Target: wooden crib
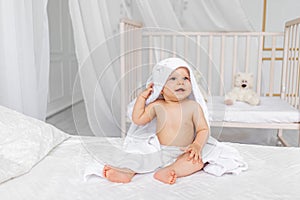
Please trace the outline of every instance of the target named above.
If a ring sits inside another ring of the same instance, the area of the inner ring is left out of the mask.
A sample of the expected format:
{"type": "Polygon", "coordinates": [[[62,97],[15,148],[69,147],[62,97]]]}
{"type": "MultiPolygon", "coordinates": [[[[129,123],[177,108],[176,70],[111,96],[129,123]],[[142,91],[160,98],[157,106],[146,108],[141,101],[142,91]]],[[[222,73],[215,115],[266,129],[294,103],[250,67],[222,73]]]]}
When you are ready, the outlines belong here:
{"type": "Polygon", "coordinates": [[[299,64],[300,33],[299,28],[300,18],[286,23],[284,33],[256,32],[179,32],[167,29],[149,28],[143,28],[142,24],[128,19],[121,20],[120,27],[120,44],[121,50],[120,54],[121,70],[121,121],[122,137],[126,134],[128,118],[126,117],[127,104],[135,98],[144,85],[153,66],[160,60],[169,57],[180,57],[187,61],[194,70],[203,93],[207,98],[208,107],[210,111],[212,127],[253,128],[278,130],[277,135],[280,142],[284,145],[288,145],[282,135],[284,129],[296,130],[299,134],[300,127],[299,122],[299,100],[299,81],[300,75],[299,64]],[[255,81],[254,89],[261,98],[261,105],[253,107],[249,106],[246,110],[226,106],[223,102],[224,96],[233,86],[233,77],[236,72],[250,72],[254,74],[255,81]],[[249,115],[249,120],[239,122],[239,116],[249,115]],[[274,104],[282,110],[277,111],[269,104],[274,104]],[[266,114],[265,119],[255,119],[255,116],[262,116],[266,114]],[[272,116],[277,115],[282,118],[271,120],[272,116]],[[237,119],[230,120],[226,119],[227,115],[237,119]],[[292,116],[294,118],[287,121],[292,116]]]}

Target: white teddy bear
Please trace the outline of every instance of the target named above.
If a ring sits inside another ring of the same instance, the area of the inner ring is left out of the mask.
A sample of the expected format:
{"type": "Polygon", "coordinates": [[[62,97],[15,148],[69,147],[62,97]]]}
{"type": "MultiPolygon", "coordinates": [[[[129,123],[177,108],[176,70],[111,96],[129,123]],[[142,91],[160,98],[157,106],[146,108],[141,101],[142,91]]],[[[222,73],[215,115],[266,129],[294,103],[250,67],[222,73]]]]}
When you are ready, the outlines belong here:
{"type": "Polygon", "coordinates": [[[258,105],[260,102],[259,96],[256,93],[252,88],[253,86],[253,74],[251,73],[244,73],[238,72],[234,77],[235,81],[234,83],[234,87],[226,96],[225,94],[225,99],[224,103],[227,105],[232,105],[237,101],[242,101],[250,104],[251,105],[258,105]]]}

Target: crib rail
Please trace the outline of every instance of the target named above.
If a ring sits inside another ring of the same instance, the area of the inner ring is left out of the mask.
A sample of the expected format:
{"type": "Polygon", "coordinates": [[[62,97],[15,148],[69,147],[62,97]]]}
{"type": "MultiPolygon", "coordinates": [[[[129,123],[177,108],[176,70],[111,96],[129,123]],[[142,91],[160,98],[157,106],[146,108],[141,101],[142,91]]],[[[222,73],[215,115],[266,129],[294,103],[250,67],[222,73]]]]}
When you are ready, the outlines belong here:
{"type": "Polygon", "coordinates": [[[300,90],[300,64],[299,60],[300,42],[300,29],[299,31],[300,18],[286,22],[285,27],[284,53],[283,70],[282,75],[282,79],[281,98],[285,99],[287,102],[296,108],[300,109],[300,100],[299,96],[300,90]]]}

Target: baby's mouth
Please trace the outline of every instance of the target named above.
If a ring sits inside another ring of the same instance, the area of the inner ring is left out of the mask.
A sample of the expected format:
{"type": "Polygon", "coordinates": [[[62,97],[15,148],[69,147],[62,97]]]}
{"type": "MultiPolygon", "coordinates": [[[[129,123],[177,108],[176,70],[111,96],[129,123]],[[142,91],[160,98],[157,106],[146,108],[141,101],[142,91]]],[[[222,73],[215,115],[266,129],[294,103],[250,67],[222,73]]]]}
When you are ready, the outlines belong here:
{"type": "Polygon", "coordinates": [[[184,92],[186,90],[182,88],[178,88],[180,89],[177,89],[174,91],[179,92],[184,92]]]}

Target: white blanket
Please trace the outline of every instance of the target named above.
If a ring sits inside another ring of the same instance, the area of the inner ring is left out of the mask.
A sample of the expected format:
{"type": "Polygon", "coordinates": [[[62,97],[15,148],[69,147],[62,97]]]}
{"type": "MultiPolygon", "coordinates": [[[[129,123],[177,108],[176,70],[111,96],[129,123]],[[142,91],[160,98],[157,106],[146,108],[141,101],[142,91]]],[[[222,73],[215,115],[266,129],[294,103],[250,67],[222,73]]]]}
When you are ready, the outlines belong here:
{"type": "MultiPolygon", "coordinates": [[[[158,157],[161,150],[160,144],[156,135],[156,124],[155,119],[143,126],[138,126],[132,123],[125,139],[124,144],[122,149],[114,148],[115,157],[105,157],[105,155],[98,155],[96,159],[102,161],[91,163],[85,174],[95,174],[102,175],[102,171],[99,171],[99,164],[104,163],[117,167],[124,168],[128,168],[138,173],[144,173],[151,172],[157,169],[157,167],[162,167],[164,163],[159,164],[154,161],[158,157]]],[[[232,148],[220,143],[212,137],[209,137],[208,141],[204,148],[202,157],[203,161],[208,163],[204,169],[204,171],[215,175],[220,176],[226,173],[231,173],[238,174],[242,171],[247,169],[247,165],[243,160],[243,159],[236,150],[232,148]]],[[[200,104],[204,113],[206,121],[209,125],[208,114],[206,104],[197,84],[192,70],[186,62],[178,58],[170,58],[162,61],[155,65],[151,75],[147,82],[150,83],[150,82],[154,83],[153,92],[147,100],[146,105],[154,101],[158,98],[160,98],[160,93],[167,79],[172,72],[179,67],[185,67],[189,70],[192,88],[192,92],[189,98],[194,100],[200,104]]],[[[128,105],[128,112],[130,119],[133,107],[135,100],[128,105]]]]}

